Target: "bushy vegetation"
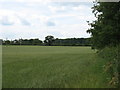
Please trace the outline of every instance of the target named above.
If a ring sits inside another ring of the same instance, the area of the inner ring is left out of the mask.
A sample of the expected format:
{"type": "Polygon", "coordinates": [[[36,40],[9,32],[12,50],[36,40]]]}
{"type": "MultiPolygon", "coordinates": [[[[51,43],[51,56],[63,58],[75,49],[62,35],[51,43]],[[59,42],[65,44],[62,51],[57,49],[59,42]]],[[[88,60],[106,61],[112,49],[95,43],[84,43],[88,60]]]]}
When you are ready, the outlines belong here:
{"type": "Polygon", "coordinates": [[[55,39],[55,42],[54,40],[53,45],[58,46],[91,46],[91,39],[89,38],[68,38],[66,39],[55,39]]]}
{"type": "Polygon", "coordinates": [[[92,43],[94,48],[99,49],[105,48],[107,46],[118,46],[116,45],[120,44],[120,2],[97,2],[94,4],[93,11],[93,12],[95,16],[98,19],[96,20],[91,23],[88,24],[92,27],[86,31],[89,33],[91,33],[92,37],[92,43]]]}
{"type": "Polygon", "coordinates": [[[120,45],[116,47],[107,47],[99,51],[99,53],[98,53],[100,57],[101,57],[105,60],[107,61],[105,65],[104,66],[104,71],[108,73],[110,73],[111,78],[109,82],[109,84],[113,86],[118,87],[120,86],[120,45]]]}
{"type": "Polygon", "coordinates": [[[111,79],[109,83],[110,84],[114,85],[115,87],[119,87],[120,85],[120,57],[119,59],[120,53],[120,2],[95,2],[93,9],[94,16],[98,19],[96,20],[91,23],[90,24],[88,20],[88,22],[91,27],[91,28],[86,32],[91,33],[92,37],[92,47],[98,50],[98,52],[99,56],[103,57],[107,62],[105,66],[105,71],[110,73],[111,75],[111,79]]]}

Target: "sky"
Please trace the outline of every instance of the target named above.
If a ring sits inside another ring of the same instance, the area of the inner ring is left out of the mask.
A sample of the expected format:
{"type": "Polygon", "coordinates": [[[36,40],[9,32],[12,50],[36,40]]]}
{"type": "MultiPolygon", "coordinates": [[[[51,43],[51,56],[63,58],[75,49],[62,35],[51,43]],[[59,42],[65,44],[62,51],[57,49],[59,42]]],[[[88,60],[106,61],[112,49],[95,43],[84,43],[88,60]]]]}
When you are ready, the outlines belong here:
{"type": "Polygon", "coordinates": [[[95,20],[95,18],[91,8],[93,5],[93,0],[50,0],[0,0],[0,38],[5,39],[15,39],[24,38],[22,39],[38,38],[42,40],[48,35],[51,35],[55,37],[56,38],[80,38],[84,37],[85,38],[90,37],[90,34],[86,33],[86,30],[91,27],[89,25],[88,27],[87,21],[93,22],[91,21],[95,20]]]}

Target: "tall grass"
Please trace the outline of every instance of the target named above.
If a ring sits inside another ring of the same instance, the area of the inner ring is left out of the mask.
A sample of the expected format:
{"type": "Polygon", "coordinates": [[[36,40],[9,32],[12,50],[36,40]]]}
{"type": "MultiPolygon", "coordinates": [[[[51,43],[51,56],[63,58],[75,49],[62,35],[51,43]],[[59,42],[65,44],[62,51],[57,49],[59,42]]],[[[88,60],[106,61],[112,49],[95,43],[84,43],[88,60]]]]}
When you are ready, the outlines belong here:
{"type": "Polygon", "coordinates": [[[107,84],[108,80],[107,78],[107,74],[103,72],[103,67],[102,67],[105,63],[106,61],[101,58],[99,58],[96,53],[90,49],[92,48],[88,47],[53,47],[31,46],[12,46],[4,47],[3,45],[3,88],[107,88],[112,87],[107,84]]]}

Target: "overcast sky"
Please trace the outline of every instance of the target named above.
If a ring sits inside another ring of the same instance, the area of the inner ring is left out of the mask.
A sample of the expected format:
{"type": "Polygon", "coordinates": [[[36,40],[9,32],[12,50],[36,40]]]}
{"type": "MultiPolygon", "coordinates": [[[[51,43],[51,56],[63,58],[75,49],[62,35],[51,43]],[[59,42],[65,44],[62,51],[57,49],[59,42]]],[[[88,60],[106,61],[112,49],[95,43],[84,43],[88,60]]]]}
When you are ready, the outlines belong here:
{"type": "Polygon", "coordinates": [[[93,4],[92,0],[88,2],[88,0],[74,0],[74,2],[71,0],[61,0],[61,2],[56,0],[51,1],[49,0],[0,0],[0,38],[4,39],[9,38],[7,39],[29,38],[38,38],[42,40],[43,40],[45,36],[49,35],[53,35],[56,38],[70,38],[74,37],[78,38],[85,37],[90,37],[90,34],[86,33],[86,31],[89,27],[86,21],[91,21],[96,19],[92,13],[92,9],[90,8],[94,5],[93,4]]]}

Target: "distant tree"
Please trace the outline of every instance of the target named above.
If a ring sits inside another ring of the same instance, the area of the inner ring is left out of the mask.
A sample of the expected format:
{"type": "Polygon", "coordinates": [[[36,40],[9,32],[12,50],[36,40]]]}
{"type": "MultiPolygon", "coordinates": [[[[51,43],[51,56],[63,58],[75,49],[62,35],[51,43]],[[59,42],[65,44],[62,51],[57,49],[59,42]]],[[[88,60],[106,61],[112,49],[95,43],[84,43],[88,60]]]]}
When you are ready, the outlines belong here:
{"type": "Polygon", "coordinates": [[[23,39],[19,39],[19,44],[22,45],[22,43],[23,39]]]}
{"type": "Polygon", "coordinates": [[[54,42],[53,41],[53,45],[58,46],[91,46],[91,38],[74,38],[60,39],[56,38],[54,42]]]}
{"type": "Polygon", "coordinates": [[[44,41],[45,45],[51,46],[53,44],[54,40],[55,40],[53,36],[49,35],[50,36],[46,36],[44,41]]]}
{"type": "Polygon", "coordinates": [[[35,45],[41,45],[42,43],[42,41],[38,39],[33,39],[33,40],[32,44],[35,45]]]}
{"type": "Polygon", "coordinates": [[[20,45],[19,40],[15,39],[13,42],[14,45],[19,45],[19,43],[20,45]]]}
{"type": "Polygon", "coordinates": [[[48,36],[46,37],[45,38],[44,43],[40,40],[38,38],[34,39],[17,39],[9,41],[10,40],[3,40],[2,44],[3,42],[3,45],[41,45],[52,46],[50,45],[59,46],[90,46],[91,44],[91,38],[72,38],[62,39],[56,38],[55,40],[53,36],[48,36]]]}
{"type": "Polygon", "coordinates": [[[10,45],[11,42],[8,40],[6,40],[5,43],[6,45],[10,45]]]}

